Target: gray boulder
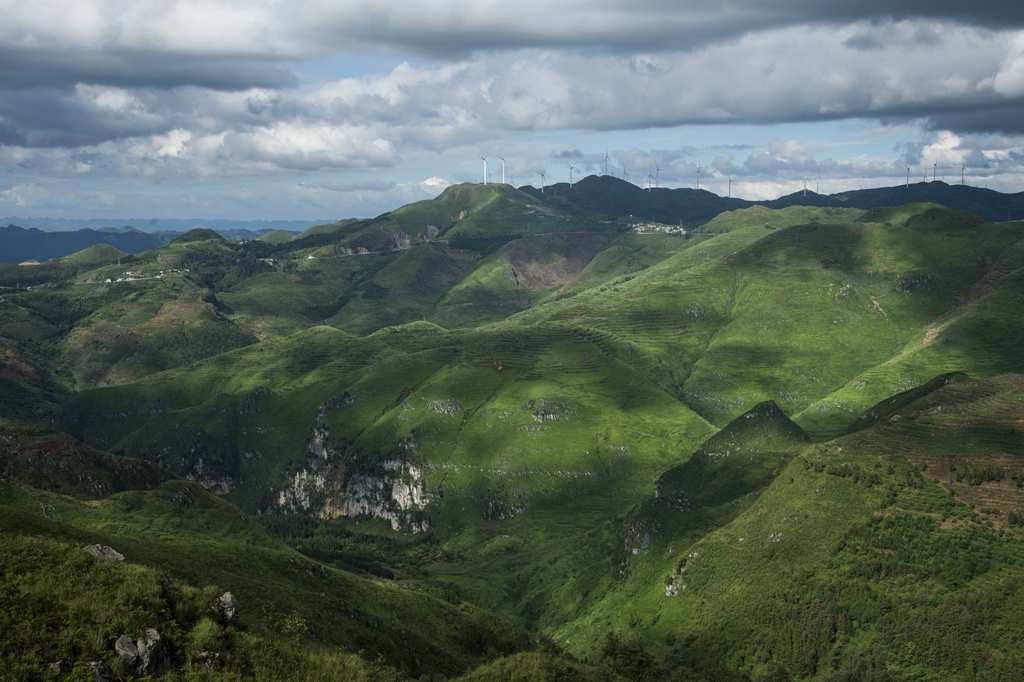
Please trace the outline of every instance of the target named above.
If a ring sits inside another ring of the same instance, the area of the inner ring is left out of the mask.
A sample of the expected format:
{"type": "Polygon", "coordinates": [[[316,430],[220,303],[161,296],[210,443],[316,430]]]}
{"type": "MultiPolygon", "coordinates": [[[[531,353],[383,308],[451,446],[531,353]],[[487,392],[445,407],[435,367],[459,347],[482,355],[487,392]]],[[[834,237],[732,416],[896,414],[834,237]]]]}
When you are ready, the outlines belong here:
{"type": "Polygon", "coordinates": [[[124,560],[124,556],[109,546],[95,544],[93,545],[85,546],[83,549],[93,555],[97,558],[103,560],[111,560],[123,562],[124,560]]]}
{"type": "Polygon", "coordinates": [[[218,599],[214,606],[214,610],[218,615],[220,622],[226,626],[235,624],[239,616],[239,601],[229,592],[224,592],[218,599]]]}
{"type": "Polygon", "coordinates": [[[168,663],[163,642],[157,630],[148,627],[141,638],[137,640],[136,647],[138,656],[136,669],[140,674],[149,675],[156,675],[165,671],[168,663]]]}
{"type": "Polygon", "coordinates": [[[115,641],[115,650],[120,660],[128,666],[134,666],[138,658],[138,648],[131,638],[123,634],[115,641]]]}
{"type": "Polygon", "coordinates": [[[108,669],[102,661],[91,661],[86,664],[93,672],[95,682],[109,682],[110,678],[108,669]]]}

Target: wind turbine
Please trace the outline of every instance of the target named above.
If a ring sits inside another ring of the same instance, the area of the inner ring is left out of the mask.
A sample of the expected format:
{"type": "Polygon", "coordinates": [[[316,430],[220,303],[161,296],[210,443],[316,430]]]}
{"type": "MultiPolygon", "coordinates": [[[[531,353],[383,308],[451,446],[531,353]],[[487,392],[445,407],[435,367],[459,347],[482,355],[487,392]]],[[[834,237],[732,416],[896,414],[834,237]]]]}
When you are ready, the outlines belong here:
{"type": "Polygon", "coordinates": [[[649,167],[649,174],[647,177],[648,187],[649,193],[651,190],[653,185],[652,184],[653,179],[654,181],[654,176],[652,172],[650,171],[652,170],[650,166],[649,167]]]}
{"type": "Polygon", "coordinates": [[[820,194],[820,183],[821,179],[820,174],[820,166],[819,168],[819,172],[815,179],[816,181],[816,188],[815,192],[816,194],[820,194]]]}
{"type": "Polygon", "coordinates": [[[542,179],[542,195],[544,192],[545,182],[546,172],[546,168],[542,168],[542,169],[539,173],[542,179]]]}
{"type": "MultiPolygon", "coordinates": [[[[694,174],[697,176],[696,185],[696,189],[699,190],[699,186],[700,180],[703,175],[701,168],[701,164],[698,162],[698,167],[694,174]]],[[[731,192],[731,183],[730,185],[730,194],[731,192]]]]}
{"type": "Polygon", "coordinates": [[[506,157],[499,156],[498,157],[502,162],[502,184],[505,184],[505,170],[506,158],[510,153],[506,153],[506,157]]]}
{"type": "Polygon", "coordinates": [[[962,187],[965,183],[965,179],[964,181],[966,166],[962,162],[961,175],[961,183],[962,187]]]}
{"type": "Polygon", "coordinates": [[[487,165],[489,157],[485,157],[478,155],[483,161],[484,167],[484,182],[483,184],[487,185],[488,175],[488,167],[487,165]]]}
{"type": "Polygon", "coordinates": [[[607,177],[608,173],[608,166],[609,156],[608,151],[606,146],[606,153],[604,158],[605,164],[605,174],[607,177]]]}
{"type": "Polygon", "coordinates": [[[933,183],[936,179],[937,171],[937,162],[935,162],[933,166],[933,183]]]}
{"type": "Polygon", "coordinates": [[[728,175],[728,193],[727,197],[731,199],[731,175],[728,175]]]}
{"type": "Polygon", "coordinates": [[[810,179],[806,176],[805,175],[804,181],[803,196],[806,196],[807,188],[807,183],[810,179]]]}
{"type": "Polygon", "coordinates": [[[910,165],[906,166],[907,170],[907,178],[906,187],[909,188],[909,184],[911,167],[910,165]]]}
{"type": "Polygon", "coordinates": [[[573,184],[572,174],[575,167],[570,163],[568,163],[569,171],[569,179],[570,189],[572,188],[573,184]]]}
{"type": "Polygon", "coordinates": [[[626,181],[628,180],[628,173],[624,165],[623,168],[623,180],[626,181]]]}
{"type": "Polygon", "coordinates": [[[660,168],[656,162],[655,163],[655,186],[660,188],[659,178],[660,168]]]}

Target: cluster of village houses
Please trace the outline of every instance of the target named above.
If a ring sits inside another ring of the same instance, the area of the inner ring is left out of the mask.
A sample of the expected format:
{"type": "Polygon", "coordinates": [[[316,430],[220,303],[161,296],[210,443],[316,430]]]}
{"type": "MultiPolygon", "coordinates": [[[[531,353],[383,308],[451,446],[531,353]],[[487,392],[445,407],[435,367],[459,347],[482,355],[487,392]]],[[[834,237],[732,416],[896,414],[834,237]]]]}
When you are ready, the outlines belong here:
{"type": "Polygon", "coordinates": [[[651,223],[636,223],[628,226],[636,233],[656,233],[677,234],[685,236],[689,232],[685,228],[681,227],[651,223]]]}

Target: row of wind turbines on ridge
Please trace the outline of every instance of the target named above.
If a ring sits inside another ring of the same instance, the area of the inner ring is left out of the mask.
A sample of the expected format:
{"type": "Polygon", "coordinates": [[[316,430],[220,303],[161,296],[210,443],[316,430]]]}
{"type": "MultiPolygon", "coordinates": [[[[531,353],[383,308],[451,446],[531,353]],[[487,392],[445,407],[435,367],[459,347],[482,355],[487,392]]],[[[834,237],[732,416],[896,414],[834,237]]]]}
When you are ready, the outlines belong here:
{"type": "MultiPolygon", "coordinates": [[[[652,187],[660,187],[659,181],[660,167],[656,162],[651,168],[647,179],[647,188],[650,192],[652,187]]],[[[483,184],[488,184],[489,177],[488,162],[490,158],[477,154],[483,163],[483,184]]],[[[510,153],[505,156],[494,155],[502,161],[502,184],[506,184],[506,162],[510,153]]],[[[573,172],[579,167],[567,162],[569,173],[569,188],[573,187],[573,172]]],[[[544,193],[546,178],[546,166],[537,173],[541,178],[541,189],[544,193]]],[[[695,173],[697,177],[696,188],[700,189],[700,180],[703,176],[700,163],[695,173]]],[[[605,175],[609,175],[608,163],[610,158],[607,151],[604,158],[605,164],[605,175]]],[[[628,172],[623,166],[623,180],[628,180],[628,172]]],[[[731,174],[729,180],[729,194],[731,197],[731,174]]],[[[514,177],[511,184],[514,186],[514,177]]]]}
{"type": "MultiPolygon", "coordinates": [[[[660,166],[655,162],[649,169],[649,175],[645,178],[648,191],[660,187],[660,166]]],[[[511,153],[504,156],[495,155],[502,163],[502,184],[506,184],[506,162],[511,153]]],[[[695,174],[695,188],[699,190],[701,180],[704,176],[702,166],[699,162],[695,174]]],[[[488,184],[489,175],[488,168],[489,157],[478,155],[483,162],[484,170],[484,179],[483,184],[488,184]]],[[[541,179],[541,192],[545,190],[547,169],[543,167],[538,173],[541,179]]],[[[569,174],[569,188],[573,187],[573,172],[579,168],[567,162],[569,174]]],[[[820,185],[822,181],[819,165],[818,174],[814,179],[815,183],[815,193],[820,195],[820,185]]],[[[960,169],[961,185],[965,184],[966,166],[963,162],[960,169]]],[[[609,157],[607,150],[604,159],[605,175],[609,175],[609,157]]],[[[804,178],[803,195],[807,196],[808,183],[812,180],[806,176],[804,178]]],[[[906,165],[907,173],[906,186],[909,187],[912,166],[906,165]]],[[[731,187],[732,183],[731,174],[727,174],[728,182],[728,191],[727,196],[731,198],[731,187]]],[[[625,166],[622,167],[622,179],[628,181],[629,175],[625,166]]],[[[933,181],[937,180],[937,169],[938,165],[936,161],[933,165],[933,181]]],[[[927,183],[927,173],[923,174],[922,181],[927,183]]],[[[511,183],[514,187],[514,176],[511,183]]]]}

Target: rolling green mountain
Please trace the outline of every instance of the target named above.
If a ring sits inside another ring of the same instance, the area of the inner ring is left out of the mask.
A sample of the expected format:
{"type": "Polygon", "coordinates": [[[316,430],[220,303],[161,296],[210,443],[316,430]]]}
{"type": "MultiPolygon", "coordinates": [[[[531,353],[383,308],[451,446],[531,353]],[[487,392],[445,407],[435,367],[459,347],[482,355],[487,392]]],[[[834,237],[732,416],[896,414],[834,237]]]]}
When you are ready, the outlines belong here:
{"type": "Polygon", "coordinates": [[[830,195],[840,205],[865,209],[880,207],[896,207],[910,203],[936,203],[955,210],[971,212],[990,222],[1017,220],[1024,218],[1024,193],[1006,194],[989,189],[957,184],[948,184],[942,181],[913,182],[905,186],[856,190],[830,195]]]}
{"type": "MultiPolygon", "coordinates": [[[[605,178],[587,178],[560,199],[500,185],[462,185],[370,220],[346,221],[284,241],[233,243],[202,229],[117,264],[84,256],[35,268],[32,283],[0,291],[0,406],[5,427],[6,532],[49,556],[73,556],[76,543],[113,545],[132,565],[154,567],[182,586],[167,603],[198,604],[210,583],[258,606],[224,640],[223,679],[271,669],[243,639],[254,636],[280,656],[329,657],[351,677],[409,673],[489,679],[1014,680],[1024,661],[1020,584],[1024,423],[1021,317],[1024,223],[985,223],[979,216],[925,203],[861,210],[826,202],[716,211],[685,232],[616,213],[637,197],[605,178]],[[321,642],[304,648],[288,638],[288,613],[321,642]],[[365,655],[350,661],[336,651],[349,646],[365,655]]],[[[179,674],[189,676],[187,618],[159,618],[173,638],[179,674]]],[[[112,639],[74,640],[75,660],[112,655],[112,639]]],[[[0,285],[22,273],[0,270],[0,285]]]]}
{"type": "Polygon", "coordinates": [[[541,190],[528,186],[522,187],[523,191],[553,207],[557,206],[593,215],[617,218],[633,217],[637,220],[654,220],[668,224],[698,227],[724,211],[743,209],[756,205],[777,209],[793,206],[842,207],[867,210],[878,207],[896,207],[912,203],[935,203],[955,210],[971,212],[989,222],[1024,219],[1024,193],[1006,194],[984,188],[956,184],[950,185],[942,181],[920,182],[891,187],[853,190],[830,195],[821,195],[809,190],[803,190],[772,200],[756,202],[737,198],[726,198],[701,189],[644,187],[610,176],[586,176],[571,187],[566,183],[556,183],[541,190]]]}

